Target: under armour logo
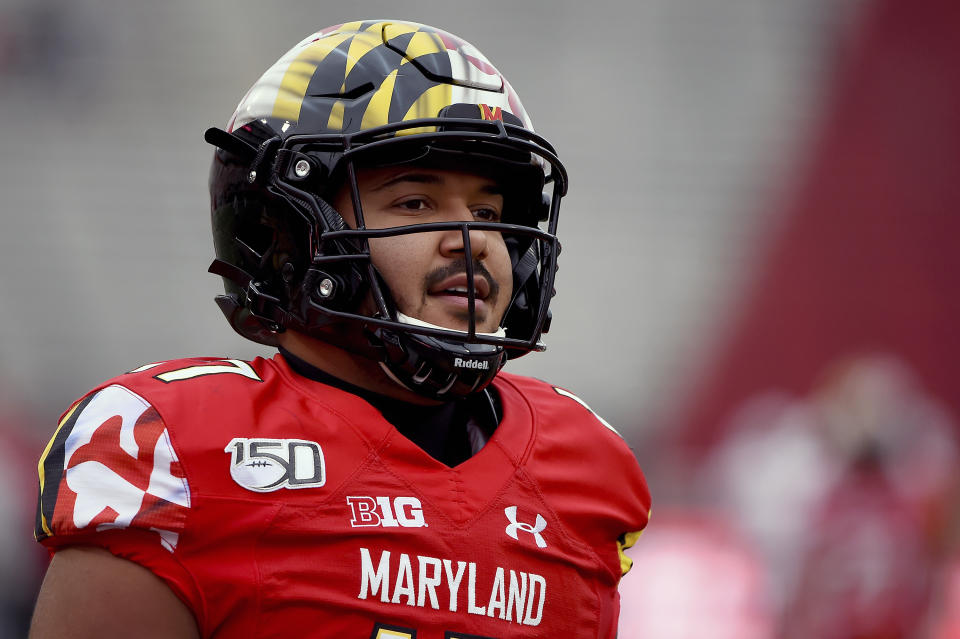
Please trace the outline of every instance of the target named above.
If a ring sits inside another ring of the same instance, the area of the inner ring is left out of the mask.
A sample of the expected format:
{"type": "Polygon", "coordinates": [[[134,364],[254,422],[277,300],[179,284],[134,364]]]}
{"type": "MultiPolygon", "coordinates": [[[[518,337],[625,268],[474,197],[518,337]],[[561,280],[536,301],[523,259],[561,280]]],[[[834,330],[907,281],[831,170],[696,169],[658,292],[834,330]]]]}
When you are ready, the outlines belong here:
{"type": "Polygon", "coordinates": [[[536,516],[536,521],[535,526],[525,522],[518,522],[516,516],[517,506],[510,506],[504,509],[504,513],[511,523],[506,527],[505,532],[514,539],[518,540],[518,530],[524,531],[533,535],[537,545],[540,548],[545,548],[547,544],[540,532],[546,528],[547,524],[546,520],[538,513],[536,516]]]}

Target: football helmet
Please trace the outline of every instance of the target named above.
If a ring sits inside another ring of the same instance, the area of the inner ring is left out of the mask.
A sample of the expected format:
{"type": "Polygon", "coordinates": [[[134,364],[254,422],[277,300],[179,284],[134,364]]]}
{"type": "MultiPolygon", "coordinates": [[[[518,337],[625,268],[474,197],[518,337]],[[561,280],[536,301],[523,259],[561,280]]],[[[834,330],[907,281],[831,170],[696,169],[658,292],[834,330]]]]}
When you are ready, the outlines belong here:
{"type": "Polygon", "coordinates": [[[362,21],[333,26],[306,37],[265,72],[242,99],[225,129],[209,128],[204,138],[216,147],[210,177],[212,223],[216,257],[209,270],[224,278],[225,294],[215,299],[236,332],[260,344],[277,345],[277,333],[291,328],[378,361],[392,379],[425,397],[445,400],[484,389],[508,359],[545,348],[540,335],[548,330],[559,246],[556,234],[559,203],[567,188],[567,174],[553,147],[535,132],[516,92],[480,51],[458,37],[426,25],[395,21],[362,21]],[[369,238],[441,231],[462,233],[465,256],[470,256],[470,230],[495,231],[503,235],[513,266],[512,299],[496,333],[477,332],[473,262],[466,258],[468,325],[464,331],[429,324],[400,312],[369,254],[369,238]],[[365,228],[356,174],[365,167],[395,166],[406,163],[476,172],[492,177],[505,190],[502,220],[415,224],[385,229],[365,228]],[[357,223],[350,226],[331,204],[339,189],[349,189],[357,223]]]}

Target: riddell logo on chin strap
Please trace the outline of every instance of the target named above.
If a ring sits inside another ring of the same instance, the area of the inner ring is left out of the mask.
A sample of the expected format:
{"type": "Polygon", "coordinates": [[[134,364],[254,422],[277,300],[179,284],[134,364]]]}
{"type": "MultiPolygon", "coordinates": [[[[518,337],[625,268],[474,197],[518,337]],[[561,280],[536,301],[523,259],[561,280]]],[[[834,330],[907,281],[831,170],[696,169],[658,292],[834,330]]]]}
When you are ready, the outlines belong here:
{"type": "Polygon", "coordinates": [[[455,357],[454,362],[454,366],[459,368],[478,369],[488,370],[490,366],[489,361],[471,360],[465,360],[459,357],[455,357]]]}

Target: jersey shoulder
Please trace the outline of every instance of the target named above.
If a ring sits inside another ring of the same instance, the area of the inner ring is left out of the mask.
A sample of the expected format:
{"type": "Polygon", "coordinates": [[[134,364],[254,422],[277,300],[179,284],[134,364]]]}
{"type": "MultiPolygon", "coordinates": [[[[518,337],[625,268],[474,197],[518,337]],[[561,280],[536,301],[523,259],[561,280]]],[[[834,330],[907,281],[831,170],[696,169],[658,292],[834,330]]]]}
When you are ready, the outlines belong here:
{"type": "Polygon", "coordinates": [[[196,395],[208,393],[214,388],[220,389],[230,385],[242,387],[241,379],[250,382],[263,382],[265,377],[269,375],[271,361],[260,358],[249,361],[225,357],[196,357],[168,360],[147,364],[117,376],[101,384],[98,389],[115,384],[133,389],[142,394],[163,399],[168,397],[184,395],[196,395]]]}
{"type": "Polygon", "coordinates": [[[183,449],[191,447],[190,433],[201,433],[205,424],[212,421],[204,415],[217,404],[235,404],[244,393],[236,379],[252,383],[262,382],[268,365],[262,360],[249,361],[202,357],[158,362],[142,366],[102,383],[78,400],[62,416],[38,463],[40,491],[35,530],[36,537],[50,546],[88,538],[91,534],[120,530],[141,532],[172,553],[185,527],[191,506],[191,490],[182,461],[183,449]],[[180,430],[181,438],[173,436],[173,424],[180,430]],[[193,378],[197,383],[184,383],[193,378]]]}
{"type": "Polygon", "coordinates": [[[587,436],[604,431],[615,436],[614,438],[602,437],[600,441],[610,441],[616,446],[627,444],[617,429],[597,413],[580,397],[563,387],[535,378],[504,373],[500,373],[499,377],[517,392],[513,394],[500,393],[505,405],[524,403],[529,406],[539,419],[561,420],[557,423],[551,423],[551,428],[566,427],[579,431],[582,435],[587,436]]]}
{"type": "Polygon", "coordinates": [[[123,529],[151,531],[155,543],[172,552],[185,525],[190,495],[186,479],[164,423],[157,411],[147,400],[128,388],[114,383],[98,388],[76,402],[62,417],[38,464],[40,490],[35,535],[41,542],[57,536],[57,542],[81,538],[88,534],[123,529]]]}
{"type": "Polygon", "coordinates": [[[121,387],[140,397],[156,411],[172,433],[175,445],[183,447],[225,421],[222,417],[228,414],[250,414],[259,406],[268,401],[274,404],[289,400],[290,388],[282,382],[274,360],[259,358],[249,361],[233,358],[197,357],[156,362],[144,365],[109,380],[94,390],[92,395],[113,387],[121,387]]]}
{"type": "Polygon", "coordinates": [[[515,393],[501,393],[506,411],[524,402],[533,414],[536,425],[536,437],[531,452],[525,463],[525,469],[554,500],[554,505],[571,526],[593,545],[644,529],[649,518],[650,495],[646,479],[632,449],[618,431],[579,397],[567,389],[537,379],[507,374],[503,380],[515,393]]]}

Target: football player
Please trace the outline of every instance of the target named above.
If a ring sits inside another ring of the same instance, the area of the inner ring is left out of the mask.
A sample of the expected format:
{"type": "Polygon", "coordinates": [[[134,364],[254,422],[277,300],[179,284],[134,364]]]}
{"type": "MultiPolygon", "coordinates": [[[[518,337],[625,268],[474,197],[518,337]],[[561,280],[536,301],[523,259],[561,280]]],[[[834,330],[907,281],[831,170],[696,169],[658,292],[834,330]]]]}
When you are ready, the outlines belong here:
{"type": "Polygon", "coordinates": [[[399,638],[614,637],[619,609],[618,582],[631,563],[625,552],[648,522],[650,496],[634,455],[615,431],[569,390],[500,371],[508,359],[542,349],[560,246],[556,234],[560,200],[567,190],[567,175],[552,146],[535,132],[517,94],[481,52],[457,37],[426,25],[394,21],[363,21],[330,27],[305,38],[264,73],[243,98],[225,129],[210,128],[205,139],[216,147],[210,177],[215,259],[209,270],[224,278],[226,290],[216,301],[237,333],[280,350],[270,359],[197,358],[148,364],[102,384],[67,410],[41,459],[37,538],[54,553],[38,602],[31,637],[278,637],[399,638]]]}

